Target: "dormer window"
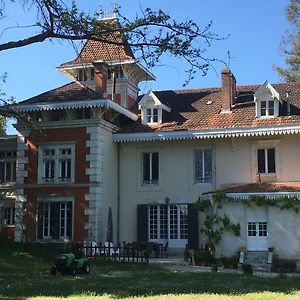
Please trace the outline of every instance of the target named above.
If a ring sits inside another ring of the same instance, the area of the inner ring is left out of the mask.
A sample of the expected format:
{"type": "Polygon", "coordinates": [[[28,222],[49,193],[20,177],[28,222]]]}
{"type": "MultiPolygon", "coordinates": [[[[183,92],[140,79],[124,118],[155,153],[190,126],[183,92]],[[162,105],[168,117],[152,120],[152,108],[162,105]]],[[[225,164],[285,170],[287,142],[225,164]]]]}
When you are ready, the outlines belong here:
{"type": "Polygon", "coordinates": [[[147,115],[147,123],[158,123],[158,109],[156,108],[146,109],[147,115]]]}
{"type": "Polygon", "coordinates": [[[280,100],[279,93],[266,81],[257,91],[254,95],[254,100],[256,107],[256,117],[259,118],[273,118],[278,116],[279,114],[279,106],[280,100]]]}
{"type": "Polygon", "coordinates": [[[163,122],[162,116],[163,114],[163,110],[169,112],[172,110],[166,105],[161,102],[155,94],[151,91],[150,91],[145,95],[143,97],[139,103],[139,108],[141,111],[141,116],[142,124],[144,125],[155,124],[159,124],[163,122]]]}
{"type": "Polygon", "coordinates": [[[260,106],[261,104],[261,117],[266,116],[274,116],[274,106],[275,108],[274,101],[272,100],[268,101],[261,101],[260,106]]]}

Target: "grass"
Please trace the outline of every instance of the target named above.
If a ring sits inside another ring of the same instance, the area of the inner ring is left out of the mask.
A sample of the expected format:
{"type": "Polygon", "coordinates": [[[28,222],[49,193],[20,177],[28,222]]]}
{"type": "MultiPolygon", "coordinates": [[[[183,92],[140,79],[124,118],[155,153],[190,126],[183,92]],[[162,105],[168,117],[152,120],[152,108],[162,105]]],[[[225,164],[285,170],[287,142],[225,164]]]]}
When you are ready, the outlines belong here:
{"type": "Polygon", "coordinates": [[[72,300],[95,299],[105,300],[112,299],[143,299],[152,300],[161,299],[166,300],[181,299],[185,300],[200,299],[216,299],[220,300],[235,299],[260,299],[265,300],[270,299],[274,300],[281,299],[300,299],[300,277],[277,276],[276,278],[265,278],[238,274],[212,273],[171,272],[156,266],[118,262],[108,262],[99,258],[91,261],[92,269],[90,275],[64,276],[50,276],[49,271],[51,264],[49,253],[30,254],[23,249],[12,246],[1,246],[0,255],[0,299],[66,299],[72,300]]]}

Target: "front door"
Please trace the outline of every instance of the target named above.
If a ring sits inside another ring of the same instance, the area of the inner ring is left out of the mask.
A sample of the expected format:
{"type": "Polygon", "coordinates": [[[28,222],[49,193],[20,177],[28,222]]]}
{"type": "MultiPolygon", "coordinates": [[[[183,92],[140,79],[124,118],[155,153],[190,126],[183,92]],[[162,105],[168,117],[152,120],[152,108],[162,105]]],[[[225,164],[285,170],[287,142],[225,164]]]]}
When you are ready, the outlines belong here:
{"type": "Polygon", "coordinates": [[[247,209],[247,251],[266,251],[268,248],[268,232],[267,211],[267,207],[253,207],[247,209]]]}

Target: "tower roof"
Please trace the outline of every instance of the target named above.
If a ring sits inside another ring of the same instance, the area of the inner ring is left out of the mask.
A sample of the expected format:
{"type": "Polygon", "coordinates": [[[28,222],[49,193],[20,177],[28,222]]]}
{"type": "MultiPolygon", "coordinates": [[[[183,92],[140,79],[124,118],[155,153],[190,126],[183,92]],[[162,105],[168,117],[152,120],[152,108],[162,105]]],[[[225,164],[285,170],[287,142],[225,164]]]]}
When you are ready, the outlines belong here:
{"type": "Polygon", "coordinates": [[[101,24],[97,32],[104,32],[99,34],[98,40],[87,40],[85,44],[75,60],[64,63],[60,65],[60,68],[69,67],[74,67],[78,65],[87,64],[99,61],[111,62],[120,61],[134,60],[135,58],[133,53],[125,37],[117,28],[120,28],[120,25],[116,19],[106,21],[101,21],[100,20],[101,24]],[[114,32],[114,27],[116,29],[114,32]]]}

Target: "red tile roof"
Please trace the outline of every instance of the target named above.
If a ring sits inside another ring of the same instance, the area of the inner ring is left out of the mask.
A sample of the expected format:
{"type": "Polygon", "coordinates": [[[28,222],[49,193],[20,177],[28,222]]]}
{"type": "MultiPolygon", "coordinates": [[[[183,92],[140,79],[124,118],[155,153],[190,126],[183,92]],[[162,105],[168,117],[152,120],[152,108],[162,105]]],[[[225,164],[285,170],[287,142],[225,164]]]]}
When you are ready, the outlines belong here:
{"type": "Polygon", "coordinates": [[[38,95],[29,99],[28,99],[18,103],[22,105],[41,104],[53,104],[62,102],[75,101],[89,100],[100,99],[95,92],[79,82],[73,82],[57,88],[38,95]]]}
{"type": "Polygon", "coordinates": [[[213,88],[201,89],[164,91],[154,92],[161,102],[171,107],[171,113],[163,112],[163,123],[155,125],[142,125],[140,120],[122,128],[122,133],[143,132],[162,132],[177,131],[200,130],[230,128],[258,127],[279,125],[300,124],[300,83],[282,83],[271,85],[279,92],[282,103],[280,106],[280,115],[275,118],[256,118],[255,113],[254,93],[258,90],[259,85],[237,86],[237,95],[236,104],[230,113],[221,113],[222,95],[222,88],[213,88]],[[290,91],[291,114],[287,116],[287,105],[285,100],[286,90],[290,91]]]}
{"type": "MultiPolygon", "coordinates": [[[[110,30],[110,28],[106,29],[105,28],[101,30],[105,32],[99,36],[103,39],[103,41],[97,40],[88,40],[75,60],[68,62],[64,63],[59,67],[73,66],[87,63],[91,63],[97,61],[107,61],[105,62],[114,61],[121,61],[134,59],[133,53],[125,38],[121,33],[117,31],[112,33],[105,33],[106,30],[110,30]]],[[[120,26],[117,22],[110,21],[109,25],[110,24],[120,26]]]]}
{"type": "Polygon", "coordinates": [[[285,183],[273,182],[275,183],[257,183],[238,186],[233,187],[222,190],[223,192],[228,193],[257,193],[288,192],[300,192],[300,182],[296,182],[290,183],[289,182],[285,183]]]}

